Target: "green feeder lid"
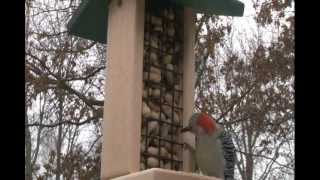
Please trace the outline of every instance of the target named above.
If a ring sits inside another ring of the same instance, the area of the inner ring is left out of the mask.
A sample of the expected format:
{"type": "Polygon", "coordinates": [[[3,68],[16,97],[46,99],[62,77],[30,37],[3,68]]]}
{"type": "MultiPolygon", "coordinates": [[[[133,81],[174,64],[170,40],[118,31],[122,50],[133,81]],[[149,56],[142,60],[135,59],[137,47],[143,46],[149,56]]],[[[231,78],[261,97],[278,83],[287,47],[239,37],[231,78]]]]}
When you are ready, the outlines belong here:
{"type": "MultiPolygon", "coordinates": [[[[67,27],[69,34],[77,36],[102,43],[106,43],[107,37],[107,31],[108,0],[83,0],[71,18],[67,25],[67,27]]],[[[155,6],[164,6],[169,3],[174,5],[178,7],[191,7],[195,12],[200,13],[229,16],[243,16],[244,9],[244,5],[242,2],[235,0],[157,0],[155,4],[158,4],[155,6]]]]}

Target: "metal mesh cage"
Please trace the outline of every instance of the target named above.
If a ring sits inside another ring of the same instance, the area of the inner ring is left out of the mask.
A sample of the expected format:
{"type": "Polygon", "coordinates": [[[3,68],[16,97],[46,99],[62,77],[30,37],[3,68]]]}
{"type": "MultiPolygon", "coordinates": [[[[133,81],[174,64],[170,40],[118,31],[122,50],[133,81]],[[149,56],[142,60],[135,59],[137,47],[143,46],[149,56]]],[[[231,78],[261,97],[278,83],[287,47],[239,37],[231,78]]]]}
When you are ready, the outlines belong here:
{"type": "Polygon", "coordinates": [[[174,7],[169,5],[158,7],[154,10],[155,5],[151,3],[156,2],[157,1],[146,1],[145,23],[144,44],[143,83],[143,95],[141,145],[141,152],[140,169],[142,170],[155,167],[174,170],[182,170],[182,151],[183,145],[179,137],[182,126],[182,84],[182,56],[183,22],[180,9],[174,7]]]}

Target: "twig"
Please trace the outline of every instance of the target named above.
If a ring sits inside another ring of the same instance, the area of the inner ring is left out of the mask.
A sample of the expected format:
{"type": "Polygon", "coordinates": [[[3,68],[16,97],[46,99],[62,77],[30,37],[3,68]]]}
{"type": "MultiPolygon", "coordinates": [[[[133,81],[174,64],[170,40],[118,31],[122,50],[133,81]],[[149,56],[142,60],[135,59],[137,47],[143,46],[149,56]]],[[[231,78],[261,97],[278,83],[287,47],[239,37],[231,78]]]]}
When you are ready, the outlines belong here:
{"type": "Polygon", "coordinates": [[[240,103],[243,98],[244,100],[244,96],[245,98],[255,86],[254,82],[251,87],[240,97],[224,112],[220,115],[220,117],[215,120],[218,122],[223,118],[231,111],[232,111],[235,106],[240,103]]]}
{"type": "Polygon", "coordinates": [[[247,155],[253,156],[260,157],[271,160],[277,164],[281,166],[285,167],[289,169],[293,169],[293,168],[286,165],[282,164],[270,157],[264,155],[260,155],[256,154],[243,152],[239,150],[236,150],[237,152],[247,155]]]}
{"type": "Polygon", "coordinates": [[[67,120],[68,121],[62,121],[57,123],[49,124],[35,123],[27,124],[25,125],[29,127],[38,126],[42,128],[44,127],[51,128],[56,127],[63,124],[76,125],[82,125],[87,123],[91,123],[90,122],[99,118],[101,117],[94,116],[89,118],[88,119],[81,122],[75,122],[67,120]]]}

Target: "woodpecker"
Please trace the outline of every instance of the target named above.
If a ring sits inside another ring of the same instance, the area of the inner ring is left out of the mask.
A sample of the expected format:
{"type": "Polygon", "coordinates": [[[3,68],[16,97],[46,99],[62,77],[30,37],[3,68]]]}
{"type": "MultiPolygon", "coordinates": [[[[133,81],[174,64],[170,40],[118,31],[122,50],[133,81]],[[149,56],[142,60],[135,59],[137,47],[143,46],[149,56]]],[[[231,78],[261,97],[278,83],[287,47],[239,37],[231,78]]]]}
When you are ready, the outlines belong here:
{"type": "MultiPolygon", "coordinates": [[[[235,152],[235,148],[230,135],[226,132],[220,124],[217,124],[215,120],[205,113],[194,113],[191,117],[187,126],[181,130],[182,133],[188,131],[194,134],[196,138],[196,142],[195,149],[193,150],[197,166],[198,166],[203,175],[212,176],[219,178],[222,178],[226,180],[234,180],[234,168],[236,155],[235,152]]],[[[188,148],[192,148],[191,146],[187,146],[188,148]]]]}

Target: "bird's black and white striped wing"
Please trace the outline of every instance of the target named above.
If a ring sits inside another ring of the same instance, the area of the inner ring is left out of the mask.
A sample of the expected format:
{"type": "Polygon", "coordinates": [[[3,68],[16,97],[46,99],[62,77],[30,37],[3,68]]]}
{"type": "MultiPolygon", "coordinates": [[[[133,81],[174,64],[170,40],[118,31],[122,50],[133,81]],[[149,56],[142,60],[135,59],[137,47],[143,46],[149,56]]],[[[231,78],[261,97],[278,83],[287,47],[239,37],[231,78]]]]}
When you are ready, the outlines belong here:
{"type": "Polygon", "coordinates": [[[225,180],[233,180],[234,178],[234,170],[236,158],[235,146],[234,146],[231,135],[225,131],[223,131],[220,137],[223,148],[224,157],[225,161],[225,168],[224,172],[225,180]]]}

